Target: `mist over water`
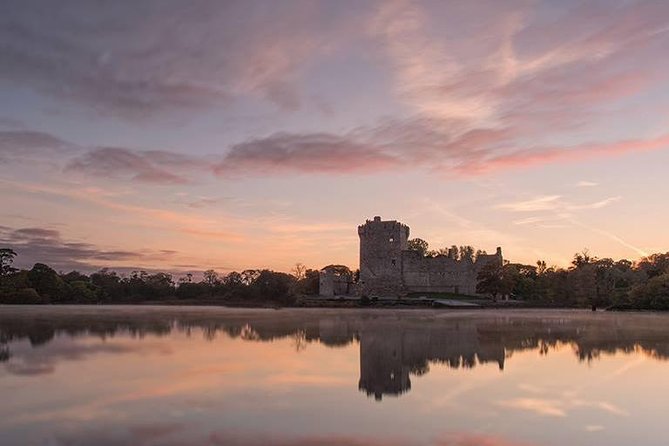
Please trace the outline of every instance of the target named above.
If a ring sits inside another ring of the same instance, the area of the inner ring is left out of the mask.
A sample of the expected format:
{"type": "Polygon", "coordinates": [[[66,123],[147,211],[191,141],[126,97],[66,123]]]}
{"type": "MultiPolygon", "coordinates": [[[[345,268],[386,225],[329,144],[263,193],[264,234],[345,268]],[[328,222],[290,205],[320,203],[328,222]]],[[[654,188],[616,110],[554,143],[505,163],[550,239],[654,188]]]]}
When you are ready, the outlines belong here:
{"type": "Polygon", "coordinates": [[[647,445],[664,445],[669,431],[662,419],[669,409],[667,373],[669,369],[669,316],[653,314],[617,314],[576,311],[519,311],[271,310],[192,307],[71,307],[4,307],[0,309],[0,393],[5,404],[0,405],[0,444],[73,445],[179,445],[194,444],[217,445],[380,445],[507,446],[585,444],[629,445],[635,442],[647,445]]]}

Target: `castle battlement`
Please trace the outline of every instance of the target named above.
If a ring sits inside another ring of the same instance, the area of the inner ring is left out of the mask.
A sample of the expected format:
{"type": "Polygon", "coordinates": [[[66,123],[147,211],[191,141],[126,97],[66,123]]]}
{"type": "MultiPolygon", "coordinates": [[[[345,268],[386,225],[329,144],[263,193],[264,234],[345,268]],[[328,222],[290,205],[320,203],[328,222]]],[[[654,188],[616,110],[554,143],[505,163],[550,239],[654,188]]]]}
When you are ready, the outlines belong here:
{"type": "Polygon", "coordinates": [[[389,220],[383,221],[378,215],[372,220],[366,220],[365,224],[358,226],[358,235],[369,235],[376,234],[380,232],[387,232],[398,231],[398,233],[405,232],[404,236],[408,239],[410,230],[408,226],[395,220],[389,220]]]}
{"type": "Polygon", "coordinates": [[[331,267],[324,268],[320,274],[320,294],[330,296],[353,293],[371,297],[401,296],[410,293],[449,293],[469,295],[475,295],[479,272],[486,265],[492,262],[502,265],[503,261],[501,248],[497,248],[495,254],[481,254],[474,262],[470,259],[458,260],[442,255],[431,257],[425,257],[419,252],[410,250],[408,244],[410,229],[407,225],[395,220],[382,220],[379,215],[357,227],[360,240],[360,273],[358,283],[353,283],[352,278],[339,277],[331,267]]]}
{"type": "Polygon", "coordinates": [[[445,256],[425,257],[418,252],[409,250],[408,243],[410,228],[406,225],[395,220],[383,220],[377,216],[357,228],[360,239],[360,271],[359,290],[362,295],[373,296],[399,296],[415,292],[434,293],[447,293],[475,295],[478,274],[483,267],[492,262],[503,264],[501,248],[497,248],[495,254],[479,256],[474,263],[470,260],[456,260],[445,256]]]}

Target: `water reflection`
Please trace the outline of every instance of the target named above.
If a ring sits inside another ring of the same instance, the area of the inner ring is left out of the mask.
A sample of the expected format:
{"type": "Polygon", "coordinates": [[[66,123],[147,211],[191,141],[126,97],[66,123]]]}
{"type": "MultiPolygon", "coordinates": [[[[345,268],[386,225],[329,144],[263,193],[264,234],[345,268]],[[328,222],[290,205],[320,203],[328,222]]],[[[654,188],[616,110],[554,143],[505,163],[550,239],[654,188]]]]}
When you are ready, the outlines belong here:
{"type": "Polygon", "coordinates": [[[460,313],[411,311],[407,312],[380,311],[230,310],[203,308],[148,308],[126,307],[106,308],[86,307],[42,308],[18,307],[0,311],[0,358],[7,373],[28,376],[53,373],[60,360],[80,359],[97,353],[121,353],[157,350],[169,351],[169,344],[154,345],[141,343],[119,345],[102,343],[77,344],[66,340],[81,337],[111,338],[120,334],[143,338],[148,335],[163,337],[176,332],[188,334],[201,331],[206,339],[212,340],[221,334],[244,341],[265,342],[286,338],[291,338],[295,349],[299,353],[315,341],[334,349],[359,342],[359,390],[379,401],[385,396],[398,396],[411,390],[411,377],[428,374],[431,364],[443,364],[454,369],[471,369],[480,364],[493,363],[503,372],[506,360],[516,352],[535,350],[547,355],[557,345],[568,344],[580,361],[588,362],[604,354],[641,352],[652,358],[666,360],[669,356],[669,332],[665,316],[643,315],[592,314],[581,312],[486,312],[460,313]],[[16,349],[20,341],[28,340],[32,349],[16,349]]]}
{"type": "Polygon", "coordinates": [[[611,314],[584,312],[503,312],[283,310],[234,310],[215,308],[113,307],[0,307],[0,323],[0,445],[285,445],[327,445],[526,446],[576,444],[628,445],[643,439],[643,445],[664,445],[669,434],[662,417],[669,409],[668,393],[669,315],[611,314]]]}

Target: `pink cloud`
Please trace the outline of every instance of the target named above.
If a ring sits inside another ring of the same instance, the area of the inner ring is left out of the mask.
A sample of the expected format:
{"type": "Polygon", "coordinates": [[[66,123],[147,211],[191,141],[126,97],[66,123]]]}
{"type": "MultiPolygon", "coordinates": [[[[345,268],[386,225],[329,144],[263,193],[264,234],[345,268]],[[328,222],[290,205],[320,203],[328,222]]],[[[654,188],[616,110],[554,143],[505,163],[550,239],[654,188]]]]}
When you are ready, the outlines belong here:
{"type": "MultiPolygon", "coordinates": [[[[389,94],[407,110],[391,110],[392,119],[337,132],[309,131],[299,132],[271,131],[222,148],[219,153],[205,158],[165,151],[107,147],[94,148],[64,162],[69,172],[78,172],[94,179],[106,178],[178,186],[213,175],[222,178],[303,173],[337,175],[419,170],[471,175],[506,169],[661,149],[663,144],[631,130],[627,141],[576,144],[572,147],[556,147],[554,141],[573,140],[576,130],[588,129],[617,113],[625,113],[623,100],[639,98],[664,86],[669,59],[660,57],[669,40],[666,27],[669,5],[645,1],[564,6],[558,13],[546,13],[542,5],[529,2],[480,2],[449,7],[398,1],[384,3],[354,22],[365,21],[364,38],[340,20],[328,20],[322,9],[308,4],[296,12],[268,9],[250,18],[246,10],[233,8],[225,13],[212,5],[183,19],[185,28],[198,16],[216,32],[203,36],[199,26],[184,35],[166,32],[173,23],[168,10],[155,15],[138,31],[120,35],[110,31],[116,51],[102,52],[95,68],[83,47],[75,46],[66,51],[46,46],[71,64],[48,81],[49,70],[35,74],[46,52],[37,50],[35,43],[8,39],[6,51],[24,50],[25,54],[7,75],[36,83],[53,94],[53,83],[73,86],[67,91],[86,103],[123,113],[151,108],[160,111],[191,103],[203,105],[232,96],[259,96],[290,111],[300,106],[299,80],[310,59],[352,39],[341,30],[354,34],[359,45],[380,50],[394,84],[389,94]],[[263,33],[255,34],[232,27],[240,36],[214,25],[227,22],[232,17],[251,25],[269,22],[263,33]],[[141,58],[129,49],[138,36],[156,47],[141,58]],[[193,48],[206,55],[199,65],[189,58],[193,48]],[[230,43],[225,52],[218,51],[222,43],[230,43]],[[81,78],[86,72],[96,72],[98,76],[81,78]]],[[[59,146],[58,139],[36,135],[6,135],[0,149],[15,156],[20,144],[59,146]]],[[[31,33],[35,24],[18,7],[16,19],[31,33]]],[[[56,22],[77,21],[59,11],[44,10],[41,14],[53,13],[56,22]]],[[[56,32],[49,28],[43,31],[48,36],[56,32]]]]}
{"type": "Polygon", "coordinates": [[[231,150],[219,164],[214,167],[214,172],[221,176],[249,173],[262,173],[279,174],[289,172],[327,173],[370,173],[399,168],[402,164],[402,160],[392,154],[370,145],[366,145],[346,137],[322,133],[320,134],[277,134],[233,146],[231,150]]]}
{"type": "Polygon", "coordinates": [[[505,155],[480,160],[479,162],[461,166],[458,171],[466,175],[487,173],[497,170],[512,168],[525,168],[537,165],[555,162],[576,162],[598,157],[604,157],[619,156],[630,153],[658,150],[669,148],[669,133],[655,138],[623,141],[606,144],[586,144],[565,148],[553,148],[529,150],[521,150],[505,155]]]}
{"type": "Polygon", "coordinates": [[[135,4],[93,7],[85,1],[74,1],[57,6],[45,1],[36,9],[18,3],[4,11],[0,35],[0,61],[4,67],[0,79],[26,86],[44,94],[84,105],[101,114],[110,114],[131,120],[143,117],[231,104],[236,98],[247,97],[264,100],[285,110],[294,110],[301,105],[300,76],[307,60],[335,42],[335,36],[347,22],[325,13],[324,8],[313,2],[295,2],[291,6],[267,3],[257,8],[249,8],[242,4],[221,4],[215,1],[203,1],[185,8],[177,3],[169,3],[155,9],[148,1],[135,4]]]}

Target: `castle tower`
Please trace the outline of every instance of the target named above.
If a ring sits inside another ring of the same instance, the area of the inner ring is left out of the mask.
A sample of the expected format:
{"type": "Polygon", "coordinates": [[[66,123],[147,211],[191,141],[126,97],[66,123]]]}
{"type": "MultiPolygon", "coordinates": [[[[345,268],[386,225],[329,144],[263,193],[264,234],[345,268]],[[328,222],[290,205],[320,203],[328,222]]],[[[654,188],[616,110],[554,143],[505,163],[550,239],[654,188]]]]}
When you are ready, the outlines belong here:
{"type": "Polygon", "coordinates": [[[377,216],[372,221],[367,220],[365,224],[358,227],[358,232],[360,239],[360,291],[362,295],[373,296],[396,296],[402,294],[403,290],[402,267],[402,251],[408,249],[409,227],[396,221],[383,221],[377,216]]]}

